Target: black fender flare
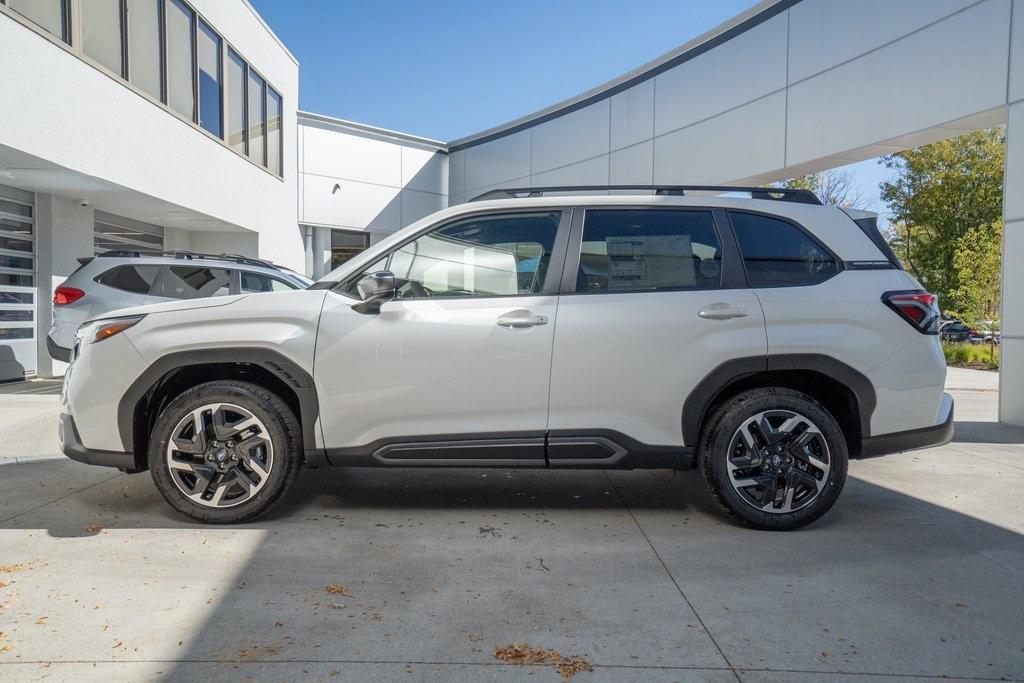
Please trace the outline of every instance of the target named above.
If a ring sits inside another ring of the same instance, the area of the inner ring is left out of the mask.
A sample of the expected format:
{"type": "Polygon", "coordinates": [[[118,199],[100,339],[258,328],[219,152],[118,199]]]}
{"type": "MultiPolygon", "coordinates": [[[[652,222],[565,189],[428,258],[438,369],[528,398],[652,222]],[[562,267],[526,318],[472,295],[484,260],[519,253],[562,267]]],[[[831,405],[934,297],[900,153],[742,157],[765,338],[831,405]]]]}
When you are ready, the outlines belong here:
{"type": "Polygon", "coordinates": [[[837,359],[821,354],[778,354],[734,359],[720,365],[706,375],[694,388],[684,402],[682,419],[683,439],[688,446],[696,446],[708,409],[727,387],[736,381],[762,372],[796,370],[816,372],[840,382],[852,392],[856,400],[862,439],[870,435],[870,421],[876,405],[876,397],[872,383],[864,374],[837,359]]]}
{"type": "Polygon", "coordinates": [[[141,399],[171,372],[184,367],[208,364],[250,364],[258,366],[270,372],[295,392],[300,406],[304,448],[307,452],[317,450],[315,432],[319,411],[317,393],[312,376],[297,364],[280,353],[270,348],[230,348],[204,349],[171,353],[161,357],[152,363],[127,389],[118,404],[118,431],[126,452],[134,453],[134,433],[135,409],[141,399]]]}

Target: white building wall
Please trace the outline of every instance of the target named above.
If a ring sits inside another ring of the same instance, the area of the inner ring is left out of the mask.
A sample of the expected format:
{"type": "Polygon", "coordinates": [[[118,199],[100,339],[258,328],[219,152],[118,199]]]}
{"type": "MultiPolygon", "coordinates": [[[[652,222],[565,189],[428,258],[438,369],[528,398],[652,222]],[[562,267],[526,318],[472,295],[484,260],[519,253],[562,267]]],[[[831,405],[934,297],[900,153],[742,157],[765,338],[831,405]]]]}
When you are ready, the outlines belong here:
{"type": "Polygon", "coordinates": [[[299,223],[310,226],[369,233],[373,241],[448,205],[448,162],[443,143],[316,115],[300,113],[299,138],[299,223]]]}
{"type": "Polygon", "coordinates": [[[298,98],[298,65],[245,0],[189,0],[196,9],[284,98],[284,177],[279,179],[127,87],[124,83],[7,16],[0,16],[0,63],[7,65],[0,73],[0,145],[44,162],[46,167],[5,182],[38,191],[51,181],[70,197],[88,196],[99,209],[161,225],[197,231],[247,230],[258,234],[258,252],[286,265],[302,269],[303,252],[296,220],[296,114],[298,98]],[[41,171],[59,169],[59,175],[48,178],[41,171]],[[77,180],[79,187],[69,184],[69,178],[77,180]]]}
{"type": "Polygon", "coordinates": [[[502,127],[451,143],[451,201],[456,204],[495,187],[572,183],[735,183],[773,180],[869,158],[1002,121],[1005,103],[1011,0],[918,0],[850,2],[843,0],[803,0],[797,3],[764,2],[736,21],[783,6],[783,11],[702,53],[705,36],[678,50],[700,53],[665,71],[656,63],[638,70],[637,81],[625,89],[614,81],[603,96],[600,89],[580,97],[509,125],[507,135],[502,127]]]}

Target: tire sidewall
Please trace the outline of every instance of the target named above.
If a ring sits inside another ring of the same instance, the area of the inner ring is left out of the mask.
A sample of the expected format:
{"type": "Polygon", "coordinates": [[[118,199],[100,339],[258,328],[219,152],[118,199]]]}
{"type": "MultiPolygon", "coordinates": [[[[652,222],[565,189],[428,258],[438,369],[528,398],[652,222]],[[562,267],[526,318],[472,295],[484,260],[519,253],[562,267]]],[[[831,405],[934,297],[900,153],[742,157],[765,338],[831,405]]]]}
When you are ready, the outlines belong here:
{"type": "Polygon", "coordinates": [[[732,513],[748,523],[759,528],[783,530],[799,528],[816,520],[828,511],[836,501],[845,484],[848,462],[848,450],[845,437],[837,421],[822,405],[810,397],[796,391],[779,389],[763,389],[745,393],[728,402],[716,413],[703,444],[702,453],[706,475],[709,476],[718,496],[728,507],[732,513]],[[791,410],[808,418],[819,428],[829,448],[830,468],[826,485],[811,504],[792,512],[781,514],[763,512],[750,505],[732,485],[728,470],[728,452],[733,435],[743,422],[759,412],[775,409],[791,410]]]}
{"type": "Polygon", "coordinates": [[[248,520],[262,513],[279,498],[297,468],[296,445],[290,437],[294,431],[288,423],[289,419],[294,423],[295,419],[285,407],[286,414],[281,414],[281,405],[275,405],[271,395],[255,386],[236,382],[213,382],[190,389],[174,399],[164,408],[153,427],[149,448],[149,467],[155,484],[169,504],[177,510],[191,517],[210,523],[235,523],[248,520]],[[273,459],[268,480],[253,498],[239,505],[223,508],[214,508],[201,505],[189,499],[173,480],[166,459],[166,450],[173,430],[188,413],[204,405],[219,402],[237,405],[252,413],[267,427],[273,450],[273,459]]]}

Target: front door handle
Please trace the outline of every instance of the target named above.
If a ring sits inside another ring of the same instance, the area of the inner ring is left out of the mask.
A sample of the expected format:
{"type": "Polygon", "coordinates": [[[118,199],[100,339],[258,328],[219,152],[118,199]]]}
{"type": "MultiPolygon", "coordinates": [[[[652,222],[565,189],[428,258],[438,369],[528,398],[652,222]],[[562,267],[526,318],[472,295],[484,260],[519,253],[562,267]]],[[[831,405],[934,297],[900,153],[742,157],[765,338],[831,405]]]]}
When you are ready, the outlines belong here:
{"type": "Polygon", "coordinates": [[[745,317],[749,314],[745,309],[738,307],[734,307],[724,303],[715,303],[703,309],[698,312],[699,317],[712,320],[724,320],[745,317]]]}
{"type": "Polygon", "coordinates": [[[549,320],[547,316],[537,315],[530,311],[524,309],[520,309],[508,313],[498,318],[497,323],[500,326],[510,328],[527,328],[547,324],[549,320]]]}

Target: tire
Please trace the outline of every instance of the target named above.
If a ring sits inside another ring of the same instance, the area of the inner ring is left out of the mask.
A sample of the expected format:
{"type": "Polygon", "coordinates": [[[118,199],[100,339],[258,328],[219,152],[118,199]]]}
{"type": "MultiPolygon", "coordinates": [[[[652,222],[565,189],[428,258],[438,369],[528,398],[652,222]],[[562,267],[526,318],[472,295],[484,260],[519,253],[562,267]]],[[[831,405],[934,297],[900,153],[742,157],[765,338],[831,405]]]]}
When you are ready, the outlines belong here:
{"type": "Polygon", "coordinates": [[[845,484],[848,461],[848,449],[844,435],[837,421],[821,404],[803,393],[785,388],[769,387],[746,391],[729,399],[715,410],[706,424],[700,441],[699,466],[705,483],[716,502],[733,518],[747,525],[764,530],[793,530],[814,522],[833,506],[845,484]]]}
{"type": "Polygon", "coordinates": [[[302,442],[300,425],[294,414],[281,398],[264,388],[248,382],[221,380],[201,384],[177,396],[161,411],[151,434],[148,458],[153,480],[166,501],[177,510],[194,519],[210,524],[229,524],[249,521],[268,511],[285,493],[294,481],[302,465],[302,442]]]}

